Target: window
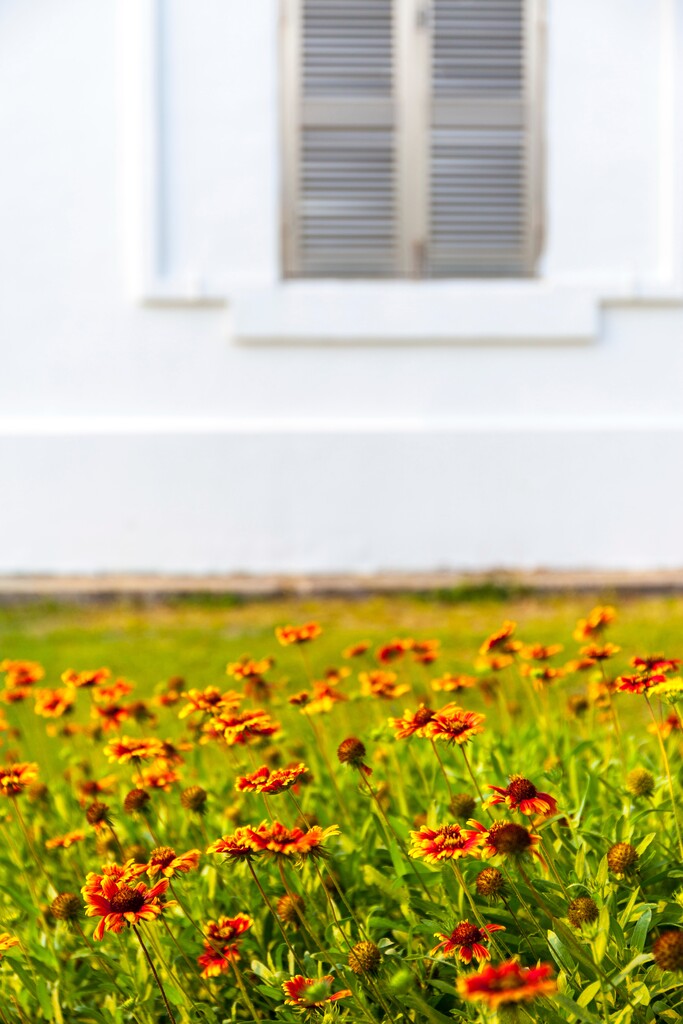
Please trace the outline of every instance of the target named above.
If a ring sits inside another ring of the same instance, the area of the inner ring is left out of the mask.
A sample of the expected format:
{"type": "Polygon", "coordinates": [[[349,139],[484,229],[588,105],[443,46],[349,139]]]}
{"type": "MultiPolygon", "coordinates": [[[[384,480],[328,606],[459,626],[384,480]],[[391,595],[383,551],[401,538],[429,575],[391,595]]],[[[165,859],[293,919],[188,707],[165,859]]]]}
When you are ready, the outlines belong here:
{"type": "Polygon", "coordinates": [[[370,277],[522,277],[534,275],[541,238],[539,0],[283,0],[283,252],[285,277],[370,277]]]}

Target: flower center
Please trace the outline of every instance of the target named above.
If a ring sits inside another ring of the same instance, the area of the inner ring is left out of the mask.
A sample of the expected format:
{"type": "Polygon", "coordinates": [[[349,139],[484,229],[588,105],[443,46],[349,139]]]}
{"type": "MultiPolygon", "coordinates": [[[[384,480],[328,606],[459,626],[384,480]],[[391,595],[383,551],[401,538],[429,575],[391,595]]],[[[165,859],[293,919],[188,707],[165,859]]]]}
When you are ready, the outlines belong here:
{"type": "Polygon", "coordinates": [[[489,840],[491,844],[498,853],[504,853],[518,854],[527,850],[531,845],[531,837],[527,829],[514,823],[503,822],[493,824],[489,832],[489,840]]]}
{"type": "Polygon", "coordinates": [[[174,849],[167,847],[157,847],[151,852],[150,861],[155,865],[157,865],[163,868],[168,866],[175,858],[176,855],[174,849]]]}
{"type": "Polygon", "coordinates": [[[471,946],[473,943],[481,941],[482,935],[480,928],[468,922],[462,922],[457,926],[452,935],[452,941],[459,946],[471,946]]]}
{"type": "Polygon", "coordinates": [[[144,897],[141,892],[126,885],[121,885],[116,893],[111,899],[110,904],[113,912],[120,913],[135,912],[141,909],[144,903],[144,897]]]}
{"type": "Polygon", "coordinates": [[[431,721],[434,716],[434,711],[422,705],[414,714],[414,722],[421,727],[431,721]]]}
{"type": "Polygon", "coordinates": [[[537,789],[530,780],[522,777],[514,777],[511,781],[508,787],[508,794],[513,797],[516,802],[532,799],[537,795],[537,789]]]}

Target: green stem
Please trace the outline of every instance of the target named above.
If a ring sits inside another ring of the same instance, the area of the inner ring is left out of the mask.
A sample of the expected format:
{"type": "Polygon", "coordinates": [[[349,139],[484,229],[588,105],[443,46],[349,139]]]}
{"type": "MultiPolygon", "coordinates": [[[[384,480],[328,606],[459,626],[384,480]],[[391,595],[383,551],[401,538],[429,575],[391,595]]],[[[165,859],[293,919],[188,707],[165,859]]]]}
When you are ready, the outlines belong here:
{"type": "Polygon", "coordinates": [[[148,950],[136,925],[132,924],[132,928],[140,945],[148,965],[152,973],[158,988],[160,992],[171,1024],[178,1024],[170,1005],[161,981],[148,950]]]}

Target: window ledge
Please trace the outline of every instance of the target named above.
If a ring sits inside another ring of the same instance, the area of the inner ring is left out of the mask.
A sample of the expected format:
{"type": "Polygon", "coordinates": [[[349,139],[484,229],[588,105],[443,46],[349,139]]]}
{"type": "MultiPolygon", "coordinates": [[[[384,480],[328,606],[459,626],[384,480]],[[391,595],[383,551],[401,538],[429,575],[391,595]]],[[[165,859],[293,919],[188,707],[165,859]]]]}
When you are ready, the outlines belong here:
{"type": "Polygon", "coordinates": [[[238,343],[274,345],[379,344],[589,344],[597,339],[599,303],[595,290],[583,286],[552,284],[540,281],[407,282],[403,281],[368,282],[367,281],[292,281],[264,287],[236,290],[231,297],[234,337],[238,343]]]}

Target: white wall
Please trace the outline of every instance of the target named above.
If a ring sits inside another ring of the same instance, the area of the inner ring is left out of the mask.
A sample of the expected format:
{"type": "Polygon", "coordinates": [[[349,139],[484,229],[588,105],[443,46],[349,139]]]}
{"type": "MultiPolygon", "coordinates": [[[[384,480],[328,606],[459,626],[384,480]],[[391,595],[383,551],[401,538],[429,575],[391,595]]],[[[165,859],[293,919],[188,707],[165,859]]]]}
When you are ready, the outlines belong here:
{"type": "Polygon", "coordinates": [[[405,301],[421,322],[419,286],[387,284],[369,307],[357,285],[339,291],[353,345],[334,331],[323,300],[308,290],[279,336],[277,4],[272,0],[160,0],[164,15],[157,33],[153,0],[4,0],[0,14],[0,571],[287,571],[517,567],[680,567],[683,563],[681,456],[683,452],[683,296],[679,270],[683,245],[680,81],[674,51],[681,39],[681,0],[549,0],[547,147],[548,234],[541,279],[529,287],[451,285],[437,295],[440,321],[425,341],[418,331],[391,345],[391,309],[405,301]],[[461,327],[480,307],[483,330],[461,327]],[[514,323],[532,324],[522,338],[514,323]]]}

